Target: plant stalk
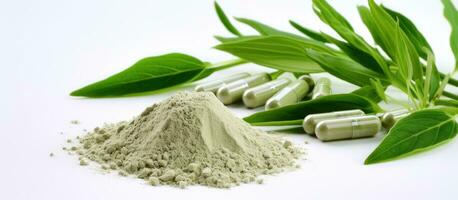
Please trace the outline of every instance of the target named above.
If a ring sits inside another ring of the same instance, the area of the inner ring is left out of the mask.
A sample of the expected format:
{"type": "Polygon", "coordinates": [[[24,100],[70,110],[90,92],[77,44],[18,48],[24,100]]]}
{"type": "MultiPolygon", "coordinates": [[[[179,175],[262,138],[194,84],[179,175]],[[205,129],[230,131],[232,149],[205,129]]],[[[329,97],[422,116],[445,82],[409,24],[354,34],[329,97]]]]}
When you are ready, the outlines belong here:
{"type": "Polygon", "coordinates": [[[213,69],[214,71],[218,71],[226,69],[239,65],[243,64],[248,63],[248,62],[242,59],[231,59],[233,60],[229,60],[215,63],[210,64],[209,69],[213,69]]]}
{"type": "MultiPolygon", "coordinates": [[[[458,87],[458,80],[450,77],[449,82],[448,80],[448,84],[452,85],[456,87],[458,87]]],[[[440,72],[439,74],[440,74],[441,79],[442,79],[446,76],[445,74],[440,72]]]]}
{"type": "Polygon", "coordinates": [[[452,93],[447,91],[443,91],[442,95],[449,98],[456,100],[458,100],[458,95],[452,93]]]}

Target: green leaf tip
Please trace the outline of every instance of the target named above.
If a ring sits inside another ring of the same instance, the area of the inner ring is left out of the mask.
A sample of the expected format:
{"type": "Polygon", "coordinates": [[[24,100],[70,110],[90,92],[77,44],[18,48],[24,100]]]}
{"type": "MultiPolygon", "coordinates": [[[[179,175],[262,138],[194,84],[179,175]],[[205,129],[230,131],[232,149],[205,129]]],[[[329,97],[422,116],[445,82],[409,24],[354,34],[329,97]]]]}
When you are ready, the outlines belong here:
{"type": "Polygon", "coordinates": [[[455,67],[454,71],[458,73],[458,12],[451,0],[442,0],[442,3],[444,7],[444,12],[443,10],[444,15],[448,21],[452,29],[450,37],[450,45],[453,53],[455,57],[455,67]]]}
{"type": "Polygon", "coordinates": [[[223,10],[217,2],[216,0],[214,3],[215,10],[220,20],[228,31],[237,36],[242,36],[242,35],[232,24],[226,15],[223,10]]]}
{"type": "Polygon", "coordinates": [[[209,75],[212,71],[206,71],[204,63],[196,58],[185,54],[177,53],[168,54],[152,57],[148,57],[140,60],[130,67],[120,72],[105,79],[88,85],[70,93],[71,96],[100,97],[113,97],[126,95],[136,93],[155,91],[179,85],[198,78],[202,78],[209,75]]]}
{"type": "Polygon", "coordinates": [[[398,121],[390,130],[381,143],[366,159],[364,163],[367,164],[371,164],[388,161],[430,149],[435,147],[455,137],[458,131],[458,126],[455,118],[442,110],[438,109],[428,109],[417,111],[398,121]]]}

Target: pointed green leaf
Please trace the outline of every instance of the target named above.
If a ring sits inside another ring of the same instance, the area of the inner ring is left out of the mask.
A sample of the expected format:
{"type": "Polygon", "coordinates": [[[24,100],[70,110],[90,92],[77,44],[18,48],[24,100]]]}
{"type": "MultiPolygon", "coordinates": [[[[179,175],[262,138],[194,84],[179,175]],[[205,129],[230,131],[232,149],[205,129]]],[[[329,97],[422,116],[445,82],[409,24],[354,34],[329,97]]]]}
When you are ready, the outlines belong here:
{"type": "Polygon", "coordinates": [[[308,48],[307,55],[321,66],[327,72],[341,79],[359,86],[371,85],[370,79],[383,78],[383,74],[380,74],[368,69],[356,62],[352,60],[347,57],[343,56],[332,55],[314,50],[308,48]]]}
{"type": "Polygon", "coordinates": [[[380,107],[375,103],[366,98],[353,94],[337,94],[335,95],[324,96],[313,100],[305,101],[271,110],[256,113],[244,118],[244,120],[253,125],[269,126],[284,125],[289,125],[300,124],[299,122],[305,118],[308,114],[321,113],[344,110],[356,109],[360,109],[367,113],[373,113],[381,111],[380,107]]]}
{"type": "Polygon", "coordinates": [[[329,42],[325,39],[327,38],[321,37],[323,36],[319,33],[305,27],[291,20],[290,19],[290,24],[297,30],[309,37],[315,40],[320,41],[325,43],[329,42]]]}
{"type": "Polygon", "coordinates": [[[214,5],[215,9],[218,16],[220,20],[228,31],[232,33],[237,36],[241,36],[242,35],[232,24],[227,17],[222,9],[216,1],[215,0],[214,5]]]}
{"type": "Polygon", "coordinates": [[[434,97],[434,95],[438,89],[439,89],[441,80],[440,75],[434,63],[435,63],[435,57],[432,52],[432,51],[425,47],[423,49],[427,56],[426,58],[427,62],[426,66],[425,75],[424,91],[426,92],[427,90],[427,94],[428,100],[432,100],[434,97]]]}
{"type": "Polygon", "coordinates": [[[415,47],[415,48],[422,58],[426,59],[427,58],[427,54],[423,51],[423,48],[427,48],[432,51],[431,47],[425,38],[422,34],[416,27],[414,23],[408,18],[400,13],[383,6],[382,7],[394,20],[399,22],[399,25],[404,32],[408,37],[415,47]]]}
{"type": "Polygon", "coordinates": [[[313,9],[315,13],[319,16],[322,21],[331,26],[336,25],[344,27],[349,30],[353,32],[353,29],[351,25],[346,19],[324,0],[313,0],[313,9]]]}
{"type": "Polygon", "coordinates": [[[365,162],[365,164],[370,164],[389,160],[410,154],[430,148],[443,142],[455,137],[458,131],[458,127],[454,117],[440,110],[422,110],[413,113],[397,122],[390,130],[381,143],[368,157],[365,162]]]}
{"type": "MultiPolygon", "coordinates": [[[[380,45],[391,58],[399,70],[396,76],[396,80],[395,81],[391,75],[393,84],[401,89],[409,88],[410,82],[405,81],[412,79],[420,85],[422,85],[423,77],[423,69],[420,63],[418,53],[412,43],[400,27],[398,23],[380,6],[376,4],[373,0],[369,0],[369,4],[372,22],[371,24],[373,31],[377,34],[378,42],[380,45]]],[[[415,90],[418,94],[423,90],[415,90]]]]}
{"type": "Polygon", "coordinates": [[[268,67],[288,72],[315,73],[324,71],[319,66],[306,55],[305,50],[309,48],[331,53],[332,54],[336,53],[334,50],[322,44],[318,44],[315,42],[308,42],[308,40],[299,40],[294,38],[282,36],[258,36],[260,37],[246,38],[242,38],[238,40],[235,40],[218,45],[215,48],[232,54],[233,55],[254,63],[268,67]]]}
{"type": "MultiPolygon", "coordinates": [[[[374,58],[372,59],[378,63],[376,65],[372,65],[369,63],[360,63],[365,66],[377,72],[383,72],[389,71],[388,67],[382,55],[374,48],[370,45],[359,35],[355,33],[352,27],[348,21],[339,13],[333,8],[324,0],[314,0],[313,3],[315,13],[319,16],[321,20],[327,24],[339,34],[344,40],[348,42],[348,44],[353,49],[357,49],[374,58]]],[[[344,51],[352,50],[348,48],[342,49],[344,51]]],[[[356,52],[353,56],[357,55],[356,52]]],[[[366,61],[370,61],[367,58],[366,61]]]]}
{"type": "Polygon", "coordinates": [[[245,18],[236,18],[236,20],[249,26],[256,30],[259,34],[266,36],[272,35],[275,36],[286,36],[291,37],[297,39],[307,39],[298,35],[286,32],[279,30],[267,25],[254,20],[249,19],[245,18]]]}
{"type": "Polygon", "coordinates": [[[98,82],[94,83],[72,92],[71,96],[102,97],[110,97],[149,91],[153,91],[174,86],[188,82],[201,74],[205,68],[205,64],[201,61],[188,55],[176,53],[175,53],[152,57],[144,58],[125,70],[98,82]]]}
{"type": "Polygon", "coordinates": [[[455,57],[455,71],[458,71],[458,12],[451,0],[442,0],[442,2],[444,6],[444,15],[450,23],[452,30],[450,37],[450,45],[455,57]]]}
{"type": "Polygon", "coordinates": [[[385,93],[385,88],[379,79],[370,79],[372,87],[376,90],[375,91],[380,98],[386,102],[387,100],[385,93]]]}
{"type": "Polygon", "coordinates": [[[322,33],[322,37],[326,39],[327,41],[336,45],[337,46],[349,57],[363,66],[369,69],[379,73],[383,74],[383,71],[377,61],[369,54],[345,42],[339,40],[329,35],[322,33]]]}

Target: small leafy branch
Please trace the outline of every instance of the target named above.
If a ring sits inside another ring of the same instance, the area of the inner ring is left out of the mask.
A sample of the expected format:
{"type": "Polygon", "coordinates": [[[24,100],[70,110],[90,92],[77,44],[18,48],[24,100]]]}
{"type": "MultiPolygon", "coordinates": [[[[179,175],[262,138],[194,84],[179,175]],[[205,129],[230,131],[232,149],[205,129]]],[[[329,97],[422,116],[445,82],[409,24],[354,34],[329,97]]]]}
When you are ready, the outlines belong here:
{"type": "Polygon", "coordinates": [[[71,93],[74,96],[99,97],[113,97],[138,93],[166,90],[207,77],[214,72],[249,62],[278,70],[279,72],[312,73],[326,72],[345,81],[361,87],[351,93],[332,95],[254,114],[244,119],[254,125],[269,125],[276,126],[300,124],[305,116],[312,113],[318,113],[359,108],[368,113],[383,112],[377,103],[382,100],[393,103],[400,102],[384,93],[387,87],[392,86],[404,92],[409,98],[409,104],[403,104],[413,113],[398,122],[390,130],[381,143],[370,155],[364,163],[369,164],[389,160],[433,147],[456,136],[458,129],[456,118],[458,111],[458,95],[445,90],[446,85],[458,86],[458,80],[452,78],[458,71],[458,12],[450,0],[442,0],[444,7],[444,15],[452,27],[450,45],[456,61],[454,71],[445,74],[438,71],[433,50],[425,38],[410,19],[398,12],[377,4],[372,0],[368,0],[368,6],[358,6],[359,15],[369,31],[376,46],[372,45],[356,32],[350,23],[336,10],[324,0],[313,0],[313,10],[318,17],[338,34],[339,38],[304,27],[294,21],[290,21],[291,25],[303,35],[299,35],[279,30],[254,20],[243,18],[234,18],[239,22],[249,26],[258,32],[258,35],[244,35],[233,25],[220,6],[215,1],[215,10],[224,27],[233,35],[229,37],[214,36],[221,44],[214,47],[239,58],[218,63],[207,63],[188,55],[175,53],[152,57],[142,59],[129,68],[104,80],[89,85],[71,93]]]}

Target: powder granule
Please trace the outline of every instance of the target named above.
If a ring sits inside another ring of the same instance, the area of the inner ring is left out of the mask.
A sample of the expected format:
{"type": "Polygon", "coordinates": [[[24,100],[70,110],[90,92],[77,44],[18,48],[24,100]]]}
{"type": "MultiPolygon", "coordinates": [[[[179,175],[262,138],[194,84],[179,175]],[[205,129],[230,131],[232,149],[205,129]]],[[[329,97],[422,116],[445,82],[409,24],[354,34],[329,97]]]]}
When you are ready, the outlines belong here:
{"type": "Polygon", "coordinates": [[[194,92],[181,92],[160,103],[148,107],[137,117],[131,121],[114,124],[108,124],[101,128],[98,128],[81,138],[79,148],[82,152],[81,156],[88,159],[117,170],[123,173],[127,173],[146,180],[150,185],[174,185],[182,188],[191,185],[199,184],[215,187],[229,187],[256,180],[259,175],[276,173],[285,168],[294,168],[296,159],[301,155],[301,151],[295,147],[291,143],[269,135],[252,127],[232,114],[212,93],[194,92]]]}

